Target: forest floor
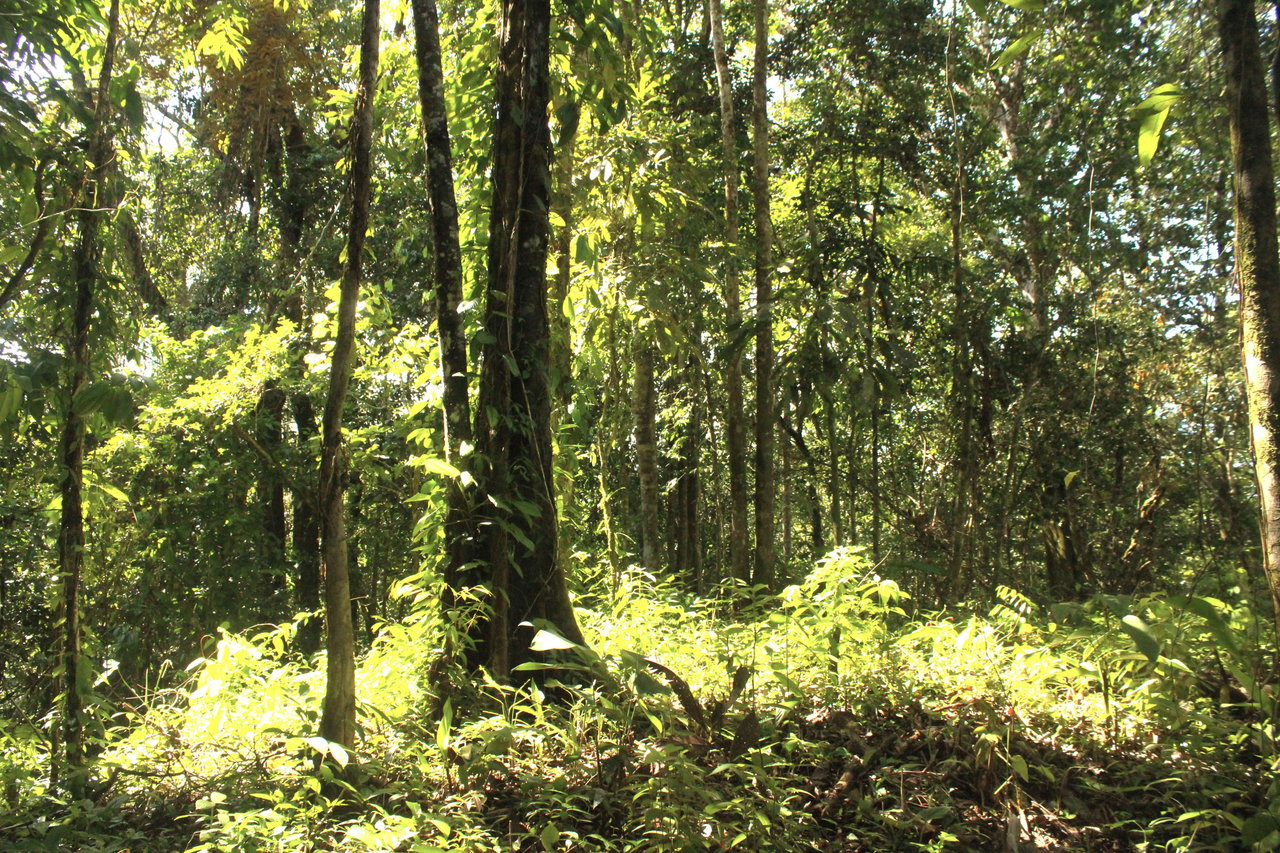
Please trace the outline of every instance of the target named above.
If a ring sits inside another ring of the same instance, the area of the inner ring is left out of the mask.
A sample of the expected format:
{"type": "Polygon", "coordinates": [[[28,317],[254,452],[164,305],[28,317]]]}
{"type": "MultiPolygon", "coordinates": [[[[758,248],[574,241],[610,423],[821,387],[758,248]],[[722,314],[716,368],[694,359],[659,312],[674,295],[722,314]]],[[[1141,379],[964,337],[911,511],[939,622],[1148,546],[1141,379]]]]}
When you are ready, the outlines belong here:
{"type": "Polygon", "coordinates": [[[1273,693],[1260,674],[1264,652],[1249,647],[1246,611],[1209,598],[1193,605],[1106,596],[1047,615],[1011,590],[988,615],[913,614],[895,585],[843,567],[848,584],[821,576],[750,613],[634,582],[580,611],[591,650],[570,651],[559,670],[519,689],[465,678],[443,687],[437,662],[443,634],[435,617],[387,626],[360,666],[361,740],[355,754],[313,736],[323,676],[289,651],[290,626],[248,637],[225,634],[215,655],[194,664],[186,682],[127,703],[104,694],[91,797],[70,803],[51,794],[41,732],[10,724],[0,730],[0,763],[6,807],[0,814],[0,849],[7,851],[550,851],[1045,851],[1270,850],[1280,847],[1280,807],[1273,693]]]}

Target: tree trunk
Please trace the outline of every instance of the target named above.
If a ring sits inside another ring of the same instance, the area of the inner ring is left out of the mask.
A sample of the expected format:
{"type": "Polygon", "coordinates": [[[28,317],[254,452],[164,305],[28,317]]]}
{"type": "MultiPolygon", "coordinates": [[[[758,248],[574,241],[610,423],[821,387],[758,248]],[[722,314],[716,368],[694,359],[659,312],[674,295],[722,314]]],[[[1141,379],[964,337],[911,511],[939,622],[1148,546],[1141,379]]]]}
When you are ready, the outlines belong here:
{"type": "Polygon", "coordinates": [[[767,0],[754,0],[755,48],[753,83],[753,188],[756,242],[755,281],[758,319],[755,356],[756,421],[755,537],[756,553],[753,582],[771,592],[776,587],[775,475],[776,457],[775,405],[773,383],[774,348],[772,314],[772,253],[773,229],[770,216],[767,93],[768,25],[769,13],[767,0]]]}
{"type": "MultiPolygon", "coordinates": [[[[462,301],[463,283],[457,209],[453,173],[451,142],[448,129],[436,0],[412,0],[420,99],[428,168],[428,194],[431,209],[434,240],[433,266],[438,335],[444,386],[443,399],[446,459],[456,467],[464,467],[462,445],[473,441],[469,400],[468,363],[465,326],[459,310],[462,301]]],[[[474,534],[471,523],[470,498],[461,481],[454,480],[449,483],[445,523],[446,553],[444,576],[450,589],[459,586],[465,565],[471,559],[474,534]]]]}
{"type": "Polygon", "coordinates": [[[738,216],[739,175],[733,109],[733,91],[724,39],[721,0],[709,0],[709,11],[721,113],[721,132],[725,186],[725,293],[727,336],[730,344],[726,356],[725,377],[727,401],[726,428],[730,499],[730,522],[729,551],[731,576],[744,583],[750,581],[746,467],[746,436],[741,369],[741,350],[736,339],[742,324],[737,253],[740,238],[738,216]]]}
{"type": "Polygon", "coordinates": [[[1240,314],[1243,363],[1251,429],[1251,440],[1260,504],[1260,528],[1264,570],[1274,606],[1277,629],[1280,633],[1280,414],[1280,259],[1277,247],[1275,193],[1266,84],[1260,55],[1257,22],[1252,0],[1220,0],[1220,38],[1225,57],[1226,87],[1235,175],[1235,267],[1241,299],[1240,314]]]}
{"type": "Polygon", "coordinates": [[[379,0],[365,0],[362,24],[360,68],[351,134],[350,212],[345,264],[338,303],[338,322],[327,398],[323,416],[319,498],[325,578],[327,677],[320,731],[321,737],[351,748],[355,739],[355,679],[354,646],[344,500],[345,467],[342,452],[342,415],[354,364],[356,307],[358,302],[362,257],[369,217],[371,168],[372,106],[376,85],[380,31],[379,0]]]}
{"type": "Polygon", "coordinates": [[[632,406],[637,467],[640,489],[640,537],[642,564],[647,572],[656,578],[661,568],[661,537],[659,531],[659,492],[655,419],[656,399],[654,384],[654,347],[649,340],[638,341],[634,373],[632,406]]]}
{"type": "Polygon", "coordinates": [[[496,89],[497,101],[493,155],[493,185],[488,258],[487,332],[475,429],[478,450],[488,466],[476,478],[489,500],[481,503],[487,516],[479,528],[479,552],[489,572],[491,615],[475,628],[474,663],[486,663],[495,677],[507,678],[516,666],[532,658],[529,646],[534,631],[524,624],[544,620],[569,641],[582,642],[562,570],[557,561],[557,527],[551,452],[546,259],[548,250],[550,192],[548,107],[550,0],[503,0],[496,89]]]}
{"type": "Polygon", "coordinates": [[[79,235],[72,259],[72,276],[75,286],[71,327],[66,354],[71,367],[67,412],[60,445],[63,475],[60,487],[61,505],[58,546],[62,600],[62,625],[61,648],[63,687],[63,743],[66,766],[65,790],[72,799],[81,799],[85,793],[85,767],[80,659],[81,643],[79,595],[84,558],[85,538],[82,496],[85,428],[76,395],[88,384],[91,370],[89,334],[96,285],[102,273],[99,235],[103,216],[98,200],[107,194],[104,184],[114,154],[110,127],[111,107],[109,92],[119,28],[119,0],[112,0],[101,70],[94,105],[93,123],[87,150],[90,172],[80,197],[83,203],[78,217],[79,235]]]}
{"type": "Polygon", "coordinates": [[[268,619],[278,618],[280,609],[284,605],[285,577],[286,521],[283,483],[276,467],[282,442],[282,423],[286,394],[273,382],[269,382],[259,397],[255,413],[257,441],[270,458],[262,460],[258,476],[257,497],[262,523],[259,570],[261,574],[259,590],[263,616],[268,619]]]}
{"type": "Polygon", "coordinates": [[[434,240],[434,271],[438,334],[444,385],[445,446],[448,460],[458,465],[460,443],[472,441],[468,395],[467,358],[465,328],[458,309],[462,301],[462,267],[450,137],[448,129],[436,0],[412,0],[420,100],[428,166],[428,195],[431,209],[434,240]]]}

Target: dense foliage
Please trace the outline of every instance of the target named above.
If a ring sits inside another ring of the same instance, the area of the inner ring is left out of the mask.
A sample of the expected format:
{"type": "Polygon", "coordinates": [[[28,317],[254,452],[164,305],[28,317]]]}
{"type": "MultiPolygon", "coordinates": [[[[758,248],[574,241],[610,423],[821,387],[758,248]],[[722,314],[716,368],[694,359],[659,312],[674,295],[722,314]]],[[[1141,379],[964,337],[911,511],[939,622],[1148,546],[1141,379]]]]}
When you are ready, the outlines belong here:
{"type": "Polygon", "coordinates": [[[1280,54],[1280,29],[1243,0],[1156,5],[1127,0],[664,0],[660,4],[595,0],[364,0],[0,0],[0,684],[0,848],[20,850],[1227,850],[1280,848],[1276,683],[1280,532],[1270,530],[1266,409],[1252,371],[1270,357],[1255,327],[1255,295],[1280,291],[1252,253],[1237,108],[1230,15],[1243,8],[1267,66],[1280,54]],[[325,695],[354,712],[355,729],[319,737],[325,695]],[[333,696],[336,655],[355,655],[355,696],[333,696]]]}

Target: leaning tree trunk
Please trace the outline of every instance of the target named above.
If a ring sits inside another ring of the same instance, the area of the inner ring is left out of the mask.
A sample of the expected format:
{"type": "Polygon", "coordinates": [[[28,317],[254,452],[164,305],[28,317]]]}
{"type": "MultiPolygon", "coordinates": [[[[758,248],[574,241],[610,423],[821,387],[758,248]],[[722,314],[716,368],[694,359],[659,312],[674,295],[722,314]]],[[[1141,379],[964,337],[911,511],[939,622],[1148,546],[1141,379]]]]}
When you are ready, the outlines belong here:
{"type": "Polygon", "coordinates": [[[754,0],[755,48],[753,80],[753,189],[756,239],[755,281],[758,320],[755,355],[756,417],[756,448],[755,513],[756,557],[753,582],[771,591],[776,585],[775,475],[776,457],[775,405],[773,383],[774,348],[772,314],[772,253],[773,229],[770,216],[767,93],[768,24],[769,13],[767,0],[754,0]]]}
{"type": "Polygon", "coordinates": [[[360,69],[352,126],[352,162],[350,178],[350,210],[345,266],[340,286],[337,333],[332,358],[328,395],[323,416],[319,499],[325,579],[327,678],[320,730],[321,737],[351,748],[355,738],[355,711],[354,642],[344,506],[344,470],[341,438],[343,409],[354,364],[356,307],[358,300],[362,257],[369,216],[371,173],[372,104],[377,76],[379,40],[379,0],[365,0],[362,28],[360,69]]]}
{"type": "Polygon", "coordinates": [[[646,571],[656,577],[660,570],[661,539],[659,531],[659,495],[656,432],[656,396],[654,386],[654,347],[651,341],[642,338],[638,343],[634,372],[632,406],[637,468],[640,490],[640,538],[642,563],[646,571]]]}
{"type": "MultiPolygon", "coordinates": [[[[428,197],[430,202],[434,241],[434,284],[440,354],[444,385],[443,401],[446,457],[455,467],[463,467],[462,444],[472,442],[466,335],[459,309],[462,302],[463,283],[457,209],[444,87],[438,17],[435,0],[412,0],[420,99],[428,166],[428,197]]],[[[468,524],[471,514],[468,495],[459,479],[450,482],[445,524],[446,550],[445,579],[451,589],[461,584],[464,568],[470,559],[473,532],[468,524]]]]}
{"type": "Polygon", "coordinates": [[[1235,175],[1235,267],[1241,297],[1240,312],[1242,353],[1251,429],[1251,440],[1260,504],[1260,528],[1264,570],[1274,606],[1277,629],[1280,633],[1280,259],[1277,246],[1275,193],[1266,84],[1259,46],[1257,22],[1252,0],[1220,0],[1220,38],[1225,58],[1226,87],[1235,175]]]}
{"type": "Polygon", "coordinates": [[[725,294],[727,330],[730,341],[725,372],[727,402],[726,429],[730,499],[730,569],[733,577],[742,582],[750,581],[746,468],[746,435],[742,383],[741,351],[736,338],[742,324],[737,253],[740,235],[738,218],[739,196],[739,177],[733,108],[733,91],[725,44],[720,0],[709,0],[709,14],[717,76],[721,118],[721,132],[725,186],[725,294]]]}
{"type": "Polygon", "coordinates": [[[493,186],[488,256],[487,330],[475,427],[477,449],[487,465],[476,478],[489,499],[481,504],[489,515],[478,528],[479,556],[485,561],[492,598],[489,618],[475,625],[472,663],[486,663],[495,677],[504,678],[529,658],[535,620],[549,624],[569,641],[582,641],[557,553],[557,530],[553,475],[548,370],[547,264],[550,196],[549,86],[550,0],[503,0],[496,86],[497,102],[493,154],[493,186]]]}
{"type": "Polygon", "coordinates": [[[102,66],[95,98],[94,113],[87,154],[91,171],[81,196],[78,239],[72,258],[72,278],[75,284],[71,332],[66,350],[72,373],[68,391],[68,406],[60,447],[64,471],[60,488],[61,506],[58,546],[62,597],[63,743],[66,766],[65,789],[69,796],[79,800],[85,793],[85,762],[83,736],[83,705],[80,689],[80,625],[79,598],[85,543],[82,495],[85,425],[78,408],[77,394],[89,383],[90,361],[89,331],[94,299],[94,287],[101,274],[101,249],[99,237],[103,217],[99,200],[107,195],[104,184],[114,152],[109,124],[111,108],[109,90],[119,30],[119,0],[112,0],[102,66]]]}

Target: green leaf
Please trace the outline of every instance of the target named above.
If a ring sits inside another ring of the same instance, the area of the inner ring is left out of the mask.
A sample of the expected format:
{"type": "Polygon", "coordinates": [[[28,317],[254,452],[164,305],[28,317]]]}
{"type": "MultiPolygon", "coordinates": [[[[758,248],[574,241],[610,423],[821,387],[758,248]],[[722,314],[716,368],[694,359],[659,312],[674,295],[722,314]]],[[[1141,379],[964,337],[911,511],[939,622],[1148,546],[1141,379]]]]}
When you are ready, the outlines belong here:
{"type": "Polygon", "coordinates": [[[1160,645],[1152,633],[1150,627],[1136,615],[1127,614],[1120,621],[1121,628],[1133,639],[1138,649],[1153,663],[1159,659],[1160,645]]]}
{"type": "Polygon", "coordinates": [[[989,17],[989,5],[988,0],[967,0],[969,6],[980,19],[987,20],[989,17]]]}
{"type": "Polygon", "coordinates": [[[346,768],[350,760],[350,757],[346,749],[340,744],[336,742],[329,742],[328,747],[328,753],[340,767],[346,768]]]}
{"type": "Polygon", "coordinates": [[[1026,12],[1036,12],[1043,11],[1045,7],[1045,0],[1000,0],[1006,5],[1018,10],[1026,12]]]}
{"type": "Polygon", "coordinates": [[[1240,841],[1242,845],[1249,846],[1261,842],[1274,832],[1280,829],[1280,823],[1275,816],[1267,812],[1263,812],[1245,821],[1241,834],[1240,841]]]}
{"type": "Polygon", "coordinates": [[[538,836],[544,847],[548,851],[553,851],[560,837],[560,833],[557,827],[553,824],[549,824],[542,829],[538,836]]]}
{"type": "Polygon", "coordinates": [[[1138,142],[1139,165],[1146,166],[1153,161],[1159,142],[1162,128],[1169,114],[1168,109],[1146,115],[1141,121],[1138,142]]]}
{"type": "Polygon", "coordinates": [[[438,748],[443,751],[447,748],[449,741],[452,726],[453,714],[452,702],[451,699],[446,699],[442,711],[442,716],[437,728],[436,739],[438,748]]]}
{"type": "Polygon", "coordinates": [[[535,636],[529,648],[534,651],[542,652],[546,651],[565,650],[577,648],[578,644],[568,640],[550,631],[541,628],[535,636]]]}
{"type": "Polygon", "coordinates": [[[1023,55],[1038,41],[1044,36],[1044,30],[1037,30],[1020,36],[1007,46],[991,67],[993,70],[1001,68],[1011,63],[1023,55]]]}
{"type": "Polygon", "coordinates": [[[434,473],[455,478],[461,476],[461,471],[457,468],[444,460],[436,458],[428,458],[415,462],[417,466],[430,473],[434,473]]]}
{"type": "Polygon", "coordinates": [[[1025,758],[1020,755],[1012,755],[1009,762],[1014,772],[1024,781],[1029,781],[1029,776],[1028,767],[1025,758]]]}
{"type": "Polygon", "coordinates": [[[1135,109],[1141,116],[1138,143],[1139,162],[1143,166],[1149,165],[1154,158],[1159,142],[1163,126],[1172,108],[1186,96],[1186,92],[1178,84],[1168,83],[1156,87],[1135,109]]]}
{"type": "Polygon", "coordinates": [[[129,503],[129,499],[126,493],[116,487],[102,483],[97,483],[98,488],[109,496],[122,503],[129,503]]]}
{"type": "Polygon", "coordinates": [[[1203,619],[1211,635],[1223,646],[1234,652],[1239,652],[1239,640],[1219,611],[1212,600],[1204,598],[1192,598],[1181,602],[1184,608],[1203,619]]]}
{"type": "Polygon", "coordinates": [[[1167,83],[1159,86],[1152,90],[1148,97],[1135,108],[1140,111],[1166,111],[1170,109],[1186,96],[1185,90],[1177,84],[1167,83]]]}

